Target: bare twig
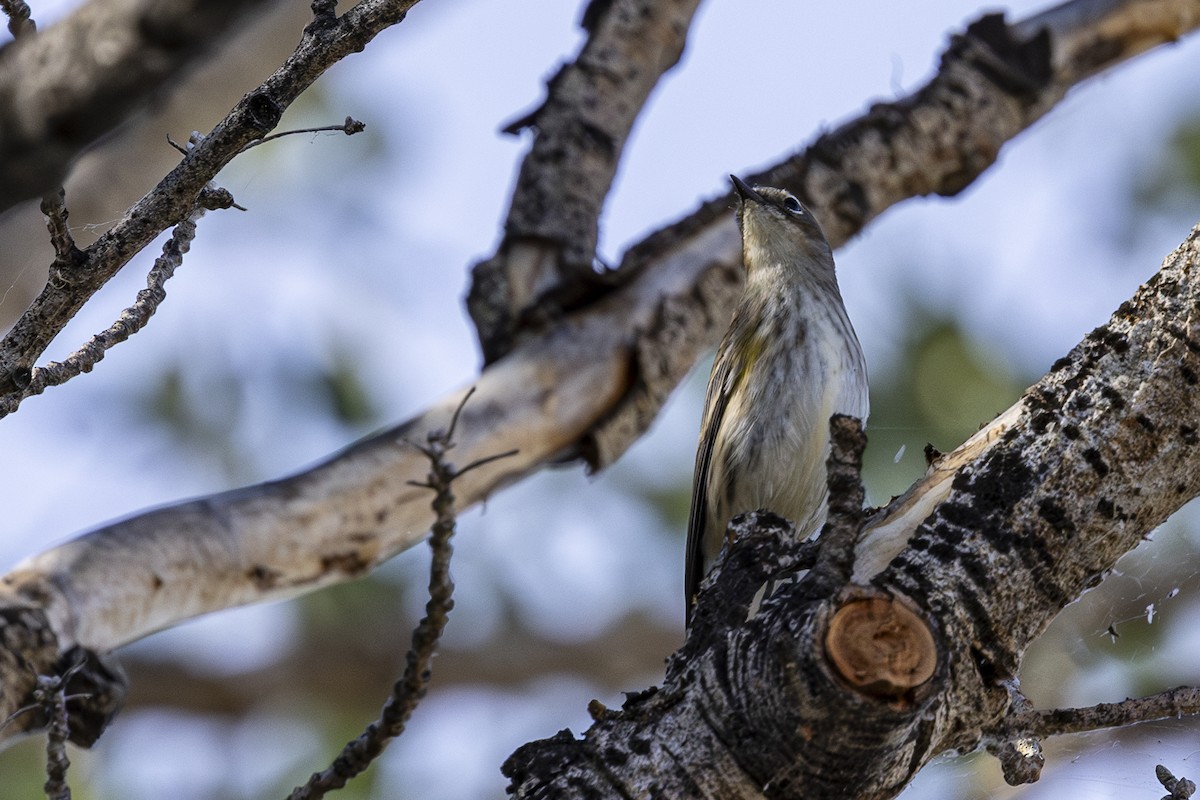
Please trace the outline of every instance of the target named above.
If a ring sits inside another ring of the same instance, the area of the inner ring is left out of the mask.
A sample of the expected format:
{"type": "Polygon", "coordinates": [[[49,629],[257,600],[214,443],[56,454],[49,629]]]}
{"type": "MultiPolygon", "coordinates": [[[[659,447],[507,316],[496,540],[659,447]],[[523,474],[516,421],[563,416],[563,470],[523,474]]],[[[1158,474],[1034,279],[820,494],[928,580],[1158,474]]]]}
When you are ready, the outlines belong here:
{"type": "Polygon", "coordinates": [[[70,762],[66,754],[66,744],[70,737],[70,720],[67,708],[68,701],[79,699],[83,695],[67,695],[66,688],[72,677],[84,667],[82,661],[61,674],[37,675],[31,696],[33,703],[16,710],[0,723],[0,730],[10,724],[20,715],[39,710],[46,723],[47,737],[47,780],[43,787],[47,796],[53,800],[70,800],[71,792],[66,778],[70,762]]]}
{"type": "Polygon", "coordinates": [[[426,445],[412,444],[430,460],[430,470],[425,482],[409,481],[413,485],[431,489],[435,494],[432,504],[436,517],[429,540],[432,555],[429,585],[430,598],[426,605],[426,613],[414,631],[404,674],[394,685],[378,719],[353,741],[349,742],[330,767],[312,775],[306,784],[295,789],[288,800],[313,800],[345,785],[348,780],[364,771],[392,740],[403,732],[417,705],[425,695],[432,675],[431,660],[453,605],[452,593],[454,586],[449,571],[453,550],[450,542],[455,530],[455,499],[451,489],[453,481],[479,466],[511,454],[503,454],[477,460],[458,470],[445,459],[454,444],[453,438],[461,411],[473,392],[468,391],[455,411],[448,428],[429,432],[426,445]]]}
{"type": "Polygon", "coordinates": [[[0,343],[0,401],[18,400],[37,358],[90,297],[161,232],[185,220],[190,214],[209,181],[250,143],[263,138],[278,122],[285,109],[327,69],[351,53],[360,51],[382,30],[401,21],[417,0],[363,0],[340,16],[316,14],[290,59],[256,89],[247,94],[214,129],[186,153],[180,164],[150,192],[129,209],[124,217],[85,251],[70,280],[49,283],[0,343]]]}
{"type": "Polygon", "coordinates": [[[47,732],[47,780],[44,787],[47,797],[53,800],[70,800],[71,792],[67,780],[67,773],[70,763],[66,753],[66,745],[70,732],[67,707],[66,685],[74,669],[61,676],[38,676],[38,687],[34,693],[35,699],[41,704],[48,719],[47,732]]]}
{"type": "Polygon", "coordinates": [[[249,143],[243,148],[242,152],[276,139],[286,136],[307,133],[334,132],[341,132],[347,135],[352,135],[362,132],[365,128],[365,123],[347,116],[342,124],[307,128],[285,131],[269,135],[249,143]]]}
{"type": "Polygon", "coordinates": [[[162,255],[156,260],[147,277],[147,287],[138,292],[135,303],[122,311],[117,320],[106,330],[93,336],[89,341],[61,362],[52,362],[46,366],[32,368],[27,385],[20,391],[10,393],[0,398],[0,417],[13,412],[24,398],[42,393],[46,388],[59,385],[82,373],[91,371],[109,349],[141,330],[148,322],[166,296],[164,285],[173,275],[188,251],[196,232],[196,222],[207,210],[197,205],[190,217],[177,225],[169,239],[164,243],[162,255]]]}
{"type": "Polygon", "coordinates": [[[1018,715],[1016,724],[1025,728],[1030,735],[1045,736],[1078,733],[1188,715],[1200,714],[1200,687],[1178,687],[1149,697],[1127,699],[1117,703],[1103,703],[1088,707],[1060,709],[1045,711],[1031,711],[1018,715]]]}
{"type": "Polygon", "coordinates": [[[1005,779],[1012,786],[1038,781],[1044,762],[1040,739],[1048,736],[1081,733],[1103,729],[1121,727],[1155,720],[1200,714],[1200,687],[1179,687],[1151,696],[1085,707],[1039,711],[1013,686],[1009,686],[1009,711],[997,726],[987,732],[987,750],[1001,762],[1005,779]]]}

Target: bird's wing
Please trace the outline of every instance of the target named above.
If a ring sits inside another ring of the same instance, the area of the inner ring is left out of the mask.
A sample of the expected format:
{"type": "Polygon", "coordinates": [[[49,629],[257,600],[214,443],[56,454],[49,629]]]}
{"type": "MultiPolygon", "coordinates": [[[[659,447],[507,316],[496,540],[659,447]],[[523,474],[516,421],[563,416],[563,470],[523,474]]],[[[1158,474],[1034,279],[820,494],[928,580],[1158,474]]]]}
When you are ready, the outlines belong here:
{"type": "Polygon", "coordinates": [[[717,436],[736,381],[741,377],[732,373],[731,359],[724,357],[729,343],[728,337],[719,348],[706,392],[705,407],[695,465],[685,556],[685,603],[689,625],[694,598],[705,573],[704,556],[704,540],[708,523],[708,498],[709,476],[717,436]]]}

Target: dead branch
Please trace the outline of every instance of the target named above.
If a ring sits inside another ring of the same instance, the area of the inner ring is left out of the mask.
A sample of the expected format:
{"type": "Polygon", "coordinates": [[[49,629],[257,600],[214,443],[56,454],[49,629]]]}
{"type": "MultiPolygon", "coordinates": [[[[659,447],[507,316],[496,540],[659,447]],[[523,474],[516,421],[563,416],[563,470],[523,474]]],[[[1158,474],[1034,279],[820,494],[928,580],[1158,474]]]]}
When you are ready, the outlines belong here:
{"type": "Polygon", "coordinates": [[[249,144],[265,136],[276,126],[284,110],[331,66],[353,52],[361,51],[380,31],[401,21],[418,0],[364,0],[337,18],[331,5],[320,1],[313,6],[318,9],[289,60],[256,89],[247,94],[209,134],[202,138],[158,185],[126,212],[125,216],[78,256],[69,267],[65,265],[53,272],[47,285],[0,343],[0,399],[10,404],[30,381],[35,360],[90,297],[160,233],[187,218],[210,181],[249,144]]]}
{"type": "MultiPolygon", "coordinates": [[[[423,471],[420,461],[400,441],[423,436],[459,403],[458,392],[425,413],[293,477],[136,515],[29,559],[2,580],[9,605],[21,612],[15,623],[56,652],[78,643],[101,652],[206,611],[295,594],[358,575],[423,538],[433,519],[408,481],[423,471]]],[[[595,467],[609,464],[644,430],[673,386],[726,325],[725,313],[737,291],[737,232],[718,200],[629,250],[620,271],[622,282],[485,370],[477,382],[479,396],[461,420],[460,451],[467,461],[518,448],[517,457],[473,471],[457,488],[464,507],[565,453],[583,453],[595,467]]],[[[913,96],[848,124],[777,168],[798,181],[790,186],[825,211],[835,241],[901,198],[932,191],[958,191],[991,163],[999,146],[1037,118],[1076,80],[1128,56],[1120,46],[1087,53],[1087,70],[1057,46],[1102,29],[1110,41],[1146,42],[1146,28],[1129,20],[1129,9],[1163,11],[1157,41],[1172,41],[1196,24],[1195,0],[1113,2],[1074,0],[1073,29],[1052,11],[1000,32],[992,22],[953,44],[937,77],[913,96]],[[1015,57],[1019,76],[1032,58],[1043,90],[1031,94],[1029,80],[1016,80],[994,62],[1015,57]],[[1027,36],[1045,18],[1053,33],[1027,36]],[[852,179],[835,180],[843,169],[852,179]]],[[[940,499],[934,491],[909,497],[876,526],[876,540],[903,550],[916,522],[904,522],[902,534],[878,537],[902,507],[917,508],[940,499]]],[[[137,206],[149,212],[195,196],[167,182],[137,206]]],[[[951,482],[950,465],[968,463],[991,434],[980,434],[963,454],[943,458],[930,481],[951,482]]],[[[868,568],[865,544],[860,546],[855,575],[874,575],[892,559],[887,555],[868,568]]],[[[180,167],[212,166],[221,156],[210,151],[180,167]]],[[[100,254],[120,248],[111,238],[96,243],[100,254]]],[[[220,126],[206,141],[238,138],[220,126]]],[[[234,114],[250,115],[256,92],[234,114]]]]}
{"type": "Polygon", "coordinates": [[[72,161],[89,145],[127,120],[205,55],[214,44],[249,14],[267,5],[265,0],[91,0],[67,19],[35,35],[24,35],[0,50],[0,212],[19,202],[53,191],[62,182],[72,161]]]}

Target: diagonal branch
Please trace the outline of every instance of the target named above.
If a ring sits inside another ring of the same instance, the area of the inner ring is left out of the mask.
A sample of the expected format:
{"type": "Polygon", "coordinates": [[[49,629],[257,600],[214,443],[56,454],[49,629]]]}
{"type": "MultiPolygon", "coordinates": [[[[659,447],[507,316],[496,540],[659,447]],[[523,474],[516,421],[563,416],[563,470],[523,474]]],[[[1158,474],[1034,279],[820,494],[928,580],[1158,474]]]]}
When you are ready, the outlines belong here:
{"type": "Polygon", "coordinates": [[[677,63],[699,0],[590,0],[581,23],[590,35],[575,61],[562,67],[547,83],[547,98],[540,107],[507,126],[504,131],[514,134],[528,127],[535,132],[532,146],[521,166],[501,241],[495,256],[474,266],[468,308],[475,323],[487,364],[510,351],[518,335],[538,332],[603,288],[593,269],[600,214],[633,124],[662,75],[677,63]]]}
{"type": "Polygon", "coordinates": [[[36,36],[25,36],[0,50],[0,211],[55,189],[61,183],[72,161],[88,146],[123,123],[166,88],[249,13],[267,5],[268,0],[92,0],[66,19],[36,36]]]}
{"type": "Polygon", "coordinates": [[[1059,611],[1096,583],[1153,528],[1200,492],[1200,263],[1200,224],[1151,279],[1023,395],[1009,433],[993,440],[957,473],[950,493],[919,526],[900,554],[867,585],[843,584],[833,596],[822,590],[816,572],[779,588],[752,619],[701,644],[692,641],[670,661],[661,687],[631,696],[620,711],[593,716],[595,724],[578,739],[568,732],[522,746],[501,769],[511,778],[510,793],[523,799],[634,796],[651,784],[664,796],[895,798],[922,767],[946,751],[970,752],[986,745],[1005,761],[1008,780],[1036,780],[1042,757],[1030,733],[1063,732],[1133,720],[1137,705],[1142,718],[1197,710],[1197,690],[1184,688],[1152,698],[1073,712],[1028,713],[1014,687],[1022,655],[1059,611]],[[932,657],[898,674],[915,680],[904,683],[859,680],[906,665],[927,648],[932,657]],[[858,608],[870,634],[848,640],[838,622],[858,608]],[[911,629],[925,644],[912,647],[911,629]]]}
{"type": "MultiPolygon", "coordinates": [[[[985,730],[997,726],[1010,706],[1008,691],[1026,648],[1063,607],[1101,580],[1150,531],[1200,491],[1199,404],[1194,388],[1200,369],[1200,226],[1165,260],[1159,272],[1063,358],[1001,418],[1006,431],[988,431],[983,446],[963,445],[974,456],[952,479],[930,515],[917,523],[896,557],[877,575],[859,574],[877,586],[887,586],[936,612],[946,641],[963,643],[949,659],[949,707],[960,707],[985,730]]],[[[1030,728],[1034,734],[1070,730],[1051,717],[1030,728]]],[[[947,732],[946,747],[965,747],[964,730],[947,732]]],[[[884,513],[912,521],[903,498],[884,513]]],[[[1189,699],[1184,692],[1169,698],[1182,704],[1189,699]]]]}
{"type": "MultiPolygon", "coordinates": [[[[433,520],[419,492],[406,483],[424,473],[421,459],[400,444],[403,439],[421,439],[459,404],[459,391],[408,422],[350,448],[314,468],[291,477],[132,516],[27,560],[0,581],[12,607],[44,615],[60,649],[75,643],[103,652],[203,612],[295,594],[354,577],[424,538],[433,520]]],[[[646,428],[670,390],[723,329],[738,286],[738,237],[720,199],[630,249],[620,271],[623,283],[484,370],[476,382],[479,394],[460,419],[459,452],[464,463],[517,448],[517,456],[476,469],[455,486],[463,508],[566,453],[583,453],[595,467],[609,464],[646,428]]],[[[857,215],[860,225],[902,197],[936,189],[957,190],[991,163],[1001,142],[1018,134],[1066,90],[1067,80],[1099,69],[1093,52],[1089,70],[1066,68],[1051,36],[1048,46],[1049,88],[1033,100],[1023,82],[999,81],[996,65],[979,54],[998,34],[971,35],[971,58],[956,56],[965,45],[956,43],[932,83],[885,114],[879,108],[819,140],[815,147],[778,167],[807,162],[805,194],[824,210],[838,243],[849,233],[836,197],[861,198],[871,212],[857,215]],[[855,176],[851,183],[835,181],[835,167],[855,176]],[[858,187],[839,195],[837,185],[858,187]]],[[[1113,6],[1108,0],[1074,0],[1070,8],[1102,8],[1103,15],[1079,17],[1076,39],[1092,26],[1104,26],[1110,40],[1144,35],[1141,25],[1117,26],[1125,10],[1173,9],[1178,16],[1199,5],[1196,0],[1138,0],[1113,6]]],[[[1159,41],[1173,41],[1200,22],[1200,13],[1158,30],[1159,41]]],[[[1128,52],[1113,46],[1103,50],[1105,66],[1120,62],[1128,52]]],[[[144,202],[148,210],[169,201],[156,193],[144,202]]],[[[1016,42],[1017,65],[1030,53],[1016,42]]]]}
{"type": "Polygon", "coordinates": [[[45,288],[0,343],[0,400],[11,403],[30,379],[35,360],[90,297],[160,233],[187,218],[203,190],[216,174],[248,145],[264,136],[276,126],[284,110],[331,66],[352,53],[360,51],[382,30],[401,21],[418,0],[363,0],[339,17],[333,17],[332,4],[319,0],[313,6],[320,11],[305,31],[298,46],[285,63],[256,89],[247,94],[183,159],[156,187],[127,211],[124,217],[68,266],[57,263],[45,288]]]}

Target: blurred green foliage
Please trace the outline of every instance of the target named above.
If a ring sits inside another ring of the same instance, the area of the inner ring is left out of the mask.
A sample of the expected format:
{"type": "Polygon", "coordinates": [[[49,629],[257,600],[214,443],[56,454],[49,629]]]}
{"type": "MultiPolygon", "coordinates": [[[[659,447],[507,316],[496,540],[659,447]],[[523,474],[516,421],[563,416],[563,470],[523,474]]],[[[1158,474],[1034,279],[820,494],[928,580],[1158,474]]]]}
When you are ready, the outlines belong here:
{"type": "MultiPolygon", "coordinates": [[[[38,798],[44,795],[43,789],[46,779],[45,767],[46,763],[45,737],[39,736],[18,743],[0,753],[0,800],[16,800],[20,798],[38,798]]],[[[88,800],[97,796],[89,789],[88,782],[70,778],[72,786],[72,797],[76,800],[88,800]]],[[[79,752],[72,746],[68,746],[68,757],[73,762],[79,759],[79,752]]]]}
{"type": "Polygon", "coordinates": [[[1163,146],[1155,151],[1153,167],[1134,174],[1132,197],[1134,208],[1151,212],[1163,209],[1176,208],[1183,204],[1194,205],[1195,199],[1200,192],[1200,115],[1193,115],[1180,121],[1163,146]]]}
{"type": "Polygon", "coordinates": [[[347,348],[339,348],[332,363],[312,375],[318,394],[323,390],[327,407],[337,421],[349,427],[361,427],[373,424],[380,420],[380,415],[362,379],[360,367],[353,353],[347,348]]]}
{"type": "Polygon", "coordinates": [[[363,366],[351,347],[340,342],[327,346],[331,355],[321,360],[283,352],[262,354],[263,363],[251,373],[241,372],[212,353],[202,353],[190,362],[166,365],[153,383],[135,388],[135,406],[141,409],[142,419],[157,426],[179,445],[178,452],[188,457],[215,461],[232,484],[262,479],[252,444],[263,436],[246,434],[245,426],[265,415],[249,413],[254,406],[279,410],[264,416],[270,420],[286,420],[289,425],[311,424],[318,420],[330,421],[344,428],[348,436],[361,435],[380,423],[381,415],[363,378],[363,366]]]}
{"type": "Polygon", "coordinates": [[[969,340],[956,321],[910,302],[905,314],[907,335],[894,367],[871,373],[871,416],[867,426],[868,446],[864,459],[864,478],[871,502],[881,504],[907,489],[926,469],[925,445],[948,453],[1016,400],[1034,376],[1017,376],[996,350],[989,350],[969,340]]]}

